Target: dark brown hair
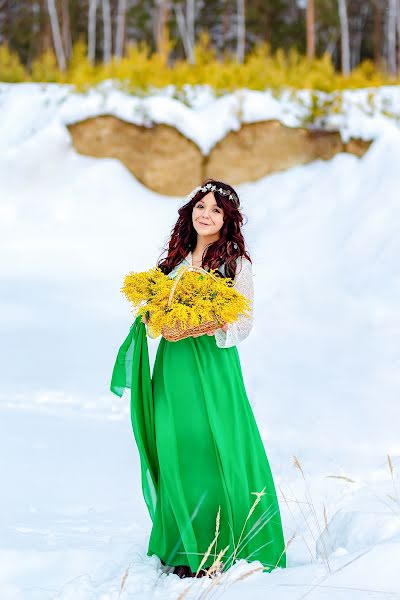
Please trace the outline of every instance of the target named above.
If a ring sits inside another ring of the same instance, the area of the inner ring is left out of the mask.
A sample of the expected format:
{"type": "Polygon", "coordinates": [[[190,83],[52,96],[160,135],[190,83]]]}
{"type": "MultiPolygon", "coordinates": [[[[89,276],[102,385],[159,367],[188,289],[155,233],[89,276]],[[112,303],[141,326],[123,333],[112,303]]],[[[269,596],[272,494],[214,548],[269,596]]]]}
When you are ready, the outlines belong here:
{"type": "MultiPolygon", "coordinates": [[[[210,183],[218,188],[213,192],[217,205],[224,210],[224,221],[220,233],[220,238],[205,248],[202,259],[202,265],[205,270],[216,269],[225,263],[225,277],[234,278],[236,271],[236,261],[238,257],[243,256],[252,262],[250,257],[245,247],[245,242],[241,230],[243,222],[243,216],[239,207],[227,196],[220,194],[217,190],[221,188],[231,192],[239,198],[233,187],[223,182],[213,179],[205,179],[201,185],[203,188],[206,183],[210,183]]],[[[163,252],[167,252],[167,257],[158,261],[157,266],[166,274],[170,273],[186,256],[189,252],[194,250],[197,240],[197,234],[192,222],[192,212],[195,205],[198,201],[208,194],[210,190],[204,191],[199,190],[187,203],[178,209],[179,217],[171,232],[170,240],[163,252]]]]}

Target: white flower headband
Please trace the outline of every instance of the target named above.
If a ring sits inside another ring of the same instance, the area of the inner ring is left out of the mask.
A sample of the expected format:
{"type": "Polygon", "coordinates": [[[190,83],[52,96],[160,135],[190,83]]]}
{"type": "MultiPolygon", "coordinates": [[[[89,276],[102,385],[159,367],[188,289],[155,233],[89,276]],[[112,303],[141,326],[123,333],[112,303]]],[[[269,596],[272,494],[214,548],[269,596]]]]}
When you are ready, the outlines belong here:
{"type": "Polygon", "coordinates": [[[240,204],[237,195],[233,193],[229,190],[226,190],[220,187],[218,189],[216,185],[209,182],[204,186],[199,186],[194,189],[187,197],[188,201],[192,199],[199,191],[216,191],[220,194],[224,196],[229,196],[229,199],[234,202],[235,206],[239,207],[240,204]]]}

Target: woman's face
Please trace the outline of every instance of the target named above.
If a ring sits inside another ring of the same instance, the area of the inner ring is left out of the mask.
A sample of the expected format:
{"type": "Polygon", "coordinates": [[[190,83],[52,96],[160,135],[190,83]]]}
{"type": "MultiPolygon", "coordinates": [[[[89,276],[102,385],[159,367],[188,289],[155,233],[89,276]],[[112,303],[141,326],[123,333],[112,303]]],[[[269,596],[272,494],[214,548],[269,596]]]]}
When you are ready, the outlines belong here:
{"type": "Polygon", "coordinates": [[[192,219],[193,225],[198,235],[205,236],[215,236],[219,232],[222,227],[224,219],[224,210],[217,205],[213,192],[209,192],[200,200],[195,203],[192,213],[192,219]]]}

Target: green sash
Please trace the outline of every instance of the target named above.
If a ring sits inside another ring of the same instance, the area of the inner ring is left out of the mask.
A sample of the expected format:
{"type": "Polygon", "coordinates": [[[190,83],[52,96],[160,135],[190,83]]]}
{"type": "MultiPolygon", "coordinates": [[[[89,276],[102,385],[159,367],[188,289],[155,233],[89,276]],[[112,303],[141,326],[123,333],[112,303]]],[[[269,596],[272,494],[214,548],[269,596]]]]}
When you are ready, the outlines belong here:
{"type": "Polygon", "coordinates": [[[140,457],[142,486],[143,494],[152,522],[154,518],[157,498],[158,476],[159,471],[155,437],[154,408],[146,330],[145,324],[141,320],[141,314],[135,320],[128,335],[119,349],[113,370],[110,390],[121,398],[126,387],[131,389],[131,400],[130,404],[132,426],[140,457]]]}

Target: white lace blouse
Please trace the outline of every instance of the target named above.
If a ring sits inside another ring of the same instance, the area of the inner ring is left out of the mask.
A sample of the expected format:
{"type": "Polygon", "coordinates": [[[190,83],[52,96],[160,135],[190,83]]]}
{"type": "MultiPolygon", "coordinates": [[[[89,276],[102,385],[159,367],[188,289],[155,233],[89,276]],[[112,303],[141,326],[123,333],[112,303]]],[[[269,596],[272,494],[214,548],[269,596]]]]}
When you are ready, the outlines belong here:
{"type": "MultiPolygon", "coordinates": [[[[226,332],[221,329],[217,329],[214,334],[217,346],[221,348],[226,348],[235,346],[248,337],[253,325],[254,291],[252,265],[250,261],[244,257],[237,258],[237,268],[234,280],[234,288],[240,293],[247,297],[250,301],[251,308],[249,317],[242,313],[234,323],[229,324],[226,332]]],[[[185,264],[192,265],[192,254],[190,251],[186,258],[174,268],[167,276],[174,277],[179,268],[185,264]]],[[[149,337],[153,337],[150,333],[148,326],[146,325],[147,333],[149,337]]],[[[224,275],[224,264],[220,269],[224,275]]]]}

